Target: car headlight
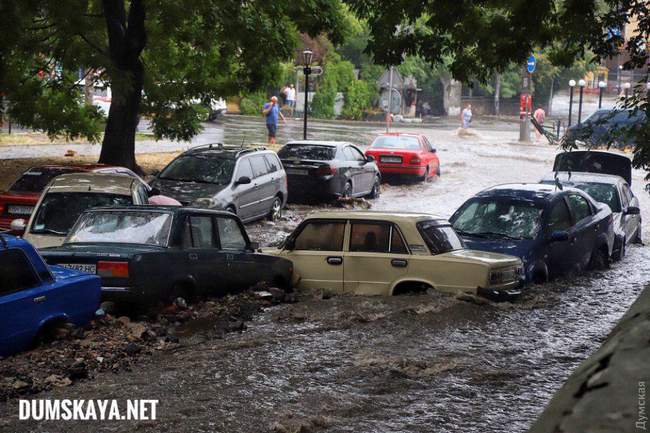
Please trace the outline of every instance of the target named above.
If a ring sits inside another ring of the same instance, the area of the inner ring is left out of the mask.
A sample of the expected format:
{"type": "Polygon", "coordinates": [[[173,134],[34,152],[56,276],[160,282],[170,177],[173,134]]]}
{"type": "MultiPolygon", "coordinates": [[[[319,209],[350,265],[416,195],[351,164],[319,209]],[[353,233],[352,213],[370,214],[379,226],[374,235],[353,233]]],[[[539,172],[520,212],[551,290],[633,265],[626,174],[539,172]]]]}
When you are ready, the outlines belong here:
{"type": "Polygon", "coordinates": [[[512,268],[496,270],[490,272],[490,285],[501,285],[510,283],[518,281],[522,278],[523,274],[523,266],[510,267],[512,268]]]}

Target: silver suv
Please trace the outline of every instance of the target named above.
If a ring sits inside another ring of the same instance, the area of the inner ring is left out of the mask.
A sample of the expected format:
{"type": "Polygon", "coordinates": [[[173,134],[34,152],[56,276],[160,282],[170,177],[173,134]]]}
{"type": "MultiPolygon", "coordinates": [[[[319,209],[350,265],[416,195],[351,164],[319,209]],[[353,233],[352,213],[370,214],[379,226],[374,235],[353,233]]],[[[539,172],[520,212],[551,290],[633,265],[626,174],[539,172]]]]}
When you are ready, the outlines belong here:
{"type": "Polygon", "coordinates": [[[287,180],[285,171],[276,153],[262,147],[254,148],[233,147],[220,144],[210,144],[195,147],[179,155],[158,173],[154,172],[155,177],[150,183],[153,188],[157,188],[163,194],[174,198],[184,205],[214,209],[227,210],[237,215],[245,222],[251,221],[267,217],[272,220],[279,218],[287,200],[287,180]]]}

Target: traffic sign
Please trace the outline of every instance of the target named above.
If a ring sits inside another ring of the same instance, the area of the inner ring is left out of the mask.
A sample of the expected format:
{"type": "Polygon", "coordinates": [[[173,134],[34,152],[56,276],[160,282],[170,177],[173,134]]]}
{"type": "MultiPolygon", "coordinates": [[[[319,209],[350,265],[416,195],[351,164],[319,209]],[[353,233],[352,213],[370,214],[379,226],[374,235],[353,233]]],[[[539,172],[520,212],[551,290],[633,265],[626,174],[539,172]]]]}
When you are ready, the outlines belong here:
{"type": "Polygon", "coordinates": [[[536,64],[536,60],[534,56],[535,55],[530,55],[527,61],[527,69],[528,73],[533,73],[535,70],[536,64]]]}

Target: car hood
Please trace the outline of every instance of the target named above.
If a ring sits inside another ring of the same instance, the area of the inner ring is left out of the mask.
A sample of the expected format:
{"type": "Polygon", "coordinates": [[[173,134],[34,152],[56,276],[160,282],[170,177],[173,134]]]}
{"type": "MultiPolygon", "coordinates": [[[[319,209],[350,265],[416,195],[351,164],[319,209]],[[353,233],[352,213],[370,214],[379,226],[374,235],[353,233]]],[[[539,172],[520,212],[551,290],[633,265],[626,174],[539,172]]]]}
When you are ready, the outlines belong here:
{"type": "Polygon", "coordinates": [[[471,249],[465,249],[457,250],[442,254],[443,256],[469,260],[483,262],[495,267],[499,267],[519,264],[519,260],[511,255],[476,250],[469,248],[471,249]]]}
{"type": "Polygon", "coordinates": [[[584,172],[617,175],[625,179],[630,186],[632,182],[632,163],[629,157],[609,152],[595,151],[573,151],[556,154],[553,169],[554,172],[563,171],[584,172]]]}
{"type": "Polygon", "coordinates": [[[535,240],[515,240],[493,239],[487,239],[464,236],[462,238],[466,247],[472,250],[478,250],[484,252],[496,253],[504,255],[515,256],[525,261],[528,259],[529,252],[534,246],[535,240]]]}
{"type": "Polygon", "coordinates": [[[185,205],[191,204],[201,199],[208,199],[212,198],[227,187],[228,185],[213,184],[194,182],[184,182],[171,180],[155,179],[150,185],[159,189],[162,195],[168,196],[173,198],[185,205]]]}

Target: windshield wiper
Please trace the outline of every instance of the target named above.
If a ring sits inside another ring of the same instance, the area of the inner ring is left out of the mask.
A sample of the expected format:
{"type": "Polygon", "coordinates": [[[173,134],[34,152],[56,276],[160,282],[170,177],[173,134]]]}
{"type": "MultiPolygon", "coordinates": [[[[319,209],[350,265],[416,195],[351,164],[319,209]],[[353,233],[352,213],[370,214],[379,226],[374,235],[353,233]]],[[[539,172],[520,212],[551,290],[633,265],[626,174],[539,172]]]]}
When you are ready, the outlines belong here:
{"type": "Polygon", "coordinates": [[[43,233],[53,234],[63,236],[67,235],[67,233],[66,232],[62,232],[47,228],[42,228],[44,229],[32,230],[32,233],[40,234],[43,233]]]}
{"type": "Polygon", "coordinates": [[[524,238],[520,237],[517,237],[511,236],[507,234],[497,232],[485,231],[484,232],[470,233],[466,233],[471,236],[484,237],[497,237],[512,240],[520,240],[524,238]]]}

